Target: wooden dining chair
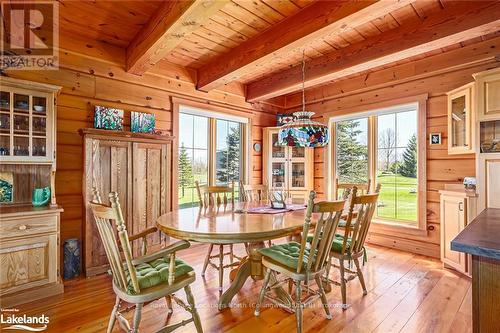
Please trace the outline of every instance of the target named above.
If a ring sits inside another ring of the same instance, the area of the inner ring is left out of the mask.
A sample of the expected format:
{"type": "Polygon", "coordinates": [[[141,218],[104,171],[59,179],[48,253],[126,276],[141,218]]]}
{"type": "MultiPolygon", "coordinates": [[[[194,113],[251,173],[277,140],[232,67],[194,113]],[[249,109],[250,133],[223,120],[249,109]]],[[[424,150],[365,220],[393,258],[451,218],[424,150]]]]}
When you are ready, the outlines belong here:
{"type": "MultiPolygon", "coordinates": [[[[257,185],[244,184],[241,180],[240,185],[240,190],[243,194],[242,196],[243,202],[250,202],[258,203],[264,201],[268,201],[271,199],[270,194],[271,194],[267,185],[263,184],[257,185]]],[[[268,242],[268,246],[272,246],[272,242],[270,239],[268,242]]],[[[246,249],[248,244],[245,244],[246,249]]]]}
{"type": "MultiPolygon", "coordinates": [[[[234,187],[234,181],[231,186],[216,186],[200,185],[198,181],[195,182],[199,200],[200,209],[207,209],[221,205],[234,204],[235,200],[234,187]]],[[[241,260],[241,257],[234,255],[233,248],[233,244],[229,244],[229,251],[224,253],[224,245],[220,243],[218,253],[212,255],[214,245],[210,243],[205,259],[201,275],[205,276],[206,269],[209,265],[219,271],[219,291],[222,291],[224,271],[225,268],[229,268],[237,266],[239,263],[234,261],[234,259],[241,260]],[[229,256],[230,263],[225,265],[224,264],[224,257],[229,256]],[[212,259],[218,259],[218,264],[214,263],[212,259]]]]}
{"type": "Polygon", "coordinates": [[[342,193],[347,189],[352,189],[355,185],[358,191],[358,194],[365,194],[369,192],[370,190],[371,183],[371,179],[368,179],[367,183],[340,183],[338,178],[336,178],[335,181],[335,198],[338,199],[343,195],[341,193],[339,197],[339,192],[342,191],[342,193]]]}
{"type": "Polygon", "coordinates": [[[242,201],[247,202],[256,202],[265,201],[269,199],[269,189],[267,185],[263,184],[256,185],[244,184],[241,180],[240,185],[240,190],[242,201]]]}
{"type": "MultiPolygon", "coordinates": [[[[195,281],[195,273],[192,267],[176,257],[176,252],[189,247],[190,243],[186,241],[180,241],[170,245],[154,254],[144,255],[134,258],[129,243],[138,238],[128,236],[117,193],[113,192],[109,193],[110,206],[102,203],[99,193],[93,188],[93,199],[89,204],[94,216],[98,231],[104,247],[110,266],[113,288],[116,295],[116,301],[109,320],[107,332],[111,333],[117,319],[121,328],[127,332],[138,332],[143,304],[162,298],[166,298],[167,305],[172,313],[172,299],[191,314],[191,318],[178,323],[163,327],[162,331],[169,332],[193,321],[197,332],[202,332],[201,322],[195,304],[194,298],[189,285],[195,281]],[[136,305],[132,328],[129,323],[120,313],[120,306],[122,302],[136,305]],[[188,305],[172,294],[183,288],[185,292],[188,305]],[[113,228],[113,220],[116,228],[113,228]]],[[[143,232],[139,238],[143,238],[148,232],[143,232]]]]}
{"type": "Polygon", "coordinates": [[[331,316],[322,279],[327,265],[330,250],[338,223],[344,207],[344,201],[324,202],[313,203],[317,194],[311,190],[302,233],[301,243],[291,242],[258,250],[262,257],[262,263],[266,270],[265,278],[255,309],[255,316],[259,316],[262,301],[265,296],[277,305],[291,312],[295,312],[297,324],[297,332],[302,332],[302,309],[320,297],[328,320],[331,316]],[[320,214],[315,226],[313,235],[308,239],[313,212],[320,214]],[[309,285],[312,280],[316,281],[318,291],[313,290],[309,285]],[[304,284],[307,297],[303,300],[302,285],[304,284]],[[288,294],[282,286],[288,282],[288,294]],[[295,298],[290,294],[295,285],[295,298]],[[277,272],[284,280],[278,281],[277,272]],[[274,293],[279,297],[273,298],[274,293]]]}
{"type": "Polygon", "coordinates": [[[330,253],[330,261],[326,271],[327,284],[332,283],[341,286],[342,302],[342,306],[343,310],[347,309],[346,283],[358,277],[365,296],[367,291],[363,274],[358,259],[366,255],[364,246],[369,229],[377,203],[379,192],[369,194],[357,195],[357,189],[355,186],[351,192],[351,209],[349,213],[352,216],[353,207],[357,206],[356,217],[347,219],[347,224],[343,235],[336,233],[330,253]],[[329,279],[329,273],[332,266],[334,258],[338,260],[340,264],[333,266],[340,269],[340,282],[333,281],[329,279]],[[356,267],[356,272],[345,267],[345,263],[349,263],[353,260],[356,267]]]}
{"type": "MultiPolygon", "coordinates": [[[[339,224],[339,228],[345,229],[348,223],[350,227],[350,232],[354,228],[356,221],[352,219],[355,218],[357,213],[356,214],[357,209],[356,205],[353,200],[356,195],[363,195],[358,190],[357,186],[353,186],[352,188],[347,188],[343,191],[342,198],[344,200],[346,200],[345,218],[341,218],[339,224]]],[[[373,193],[380,193],[381,188],[381,184],[378,183],[373,193]]]]}

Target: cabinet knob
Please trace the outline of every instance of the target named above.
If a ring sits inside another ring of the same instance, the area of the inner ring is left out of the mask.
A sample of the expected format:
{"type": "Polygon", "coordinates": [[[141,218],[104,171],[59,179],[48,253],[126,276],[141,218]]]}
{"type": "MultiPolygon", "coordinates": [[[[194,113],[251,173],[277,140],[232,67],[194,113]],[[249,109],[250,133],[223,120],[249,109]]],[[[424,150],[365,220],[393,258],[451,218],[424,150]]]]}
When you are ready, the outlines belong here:
{"type": "Polygon", "coordinates": [[[21,225],[17,228],[20,230],[26,230],[27,228],[27,226],[25,225],[21,225]]]}
{"type": "Polygon", "coordinates": [[[463,211],[463,202],[459,202],[459,211],[463,211]]]}

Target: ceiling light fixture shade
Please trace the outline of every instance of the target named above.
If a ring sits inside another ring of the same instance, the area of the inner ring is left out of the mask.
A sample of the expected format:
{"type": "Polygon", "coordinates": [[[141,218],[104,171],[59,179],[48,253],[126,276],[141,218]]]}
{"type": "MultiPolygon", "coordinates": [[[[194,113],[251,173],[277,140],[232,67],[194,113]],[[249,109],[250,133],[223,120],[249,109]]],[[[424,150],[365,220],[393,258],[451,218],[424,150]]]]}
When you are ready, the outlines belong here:
{"type": "Polygon", "coordinates": [[[286,124],[280,127],[278,138],[278,145],[297,147],[307,147],[311,148],[318,147],[322,147],[327,145],[329,141],[329,133],[328,126],[310,119],[315,112],[301,111],[299,112],[295,112],[296,119],[292,122],[286,124]]]}
{"type": "Polygon", "coordinates": [[[312,148],[317,147],[322,147],[327,145],[329,141],[329,131],[328,126],[312,120],[311,118],[314,114],[314,112],[305,111],[305,55],[303,51],[302,68],[302,111],[293,113],[296,118],[291,122],[283,125],[279,129],[277,145],[296,147],[308,147],[312,148]]]}

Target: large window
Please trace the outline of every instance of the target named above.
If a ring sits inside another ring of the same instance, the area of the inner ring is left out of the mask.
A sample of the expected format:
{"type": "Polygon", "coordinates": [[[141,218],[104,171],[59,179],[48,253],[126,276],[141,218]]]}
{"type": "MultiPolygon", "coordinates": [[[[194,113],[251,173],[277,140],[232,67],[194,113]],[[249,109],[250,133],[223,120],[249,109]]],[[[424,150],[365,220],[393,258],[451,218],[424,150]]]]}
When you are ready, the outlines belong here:
{"type": "Polygon", "coordinates": [[[195,184],[195,180],[201,184],[218,185],[229,185],[234,182],[236,195],[238,191],[238,186],[243,174],[242,145],[244,124],[237,121],[216,118],[212,115],[208,116],[179,112],[179,148],[178,171],[178,200],[179,208],[198,206],[198,199],[195,184]]]}
{"type": "Polygon", "coordinates": [[[369,179],[372,184],[372,190],[377,184],[381,184],[381,191],[375,215],[376,219],[409,226],[416,226],[418,221],[418,172],[418,112],[416,104],[413,104],[370,113],[365,113],[364,117],[355,116],[351,118],[342,118],[334,123],[335,137],[335,177],[342,183],[367,183],[369,179]]]}

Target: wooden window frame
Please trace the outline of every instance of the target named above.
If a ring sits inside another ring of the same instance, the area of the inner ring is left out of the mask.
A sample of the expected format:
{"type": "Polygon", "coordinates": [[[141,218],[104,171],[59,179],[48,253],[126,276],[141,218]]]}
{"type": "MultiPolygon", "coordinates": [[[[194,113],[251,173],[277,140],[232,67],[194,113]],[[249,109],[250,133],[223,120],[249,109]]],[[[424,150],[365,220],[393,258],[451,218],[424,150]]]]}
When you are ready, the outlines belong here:
{"type": "Polygon", "coordinates": [[[209,184],[215,184],[215,168],[212,162],[213,158],[210,156],[215,156],[216,142],[216,119],[240,122],[242,131],[241,143],[242,171],[241,179],[248,184],[251,159],[248,155],[250,149],[249,145],[251,141],[251,119],[246,112],[231,109],[186,99],[172,97],[172,102],[173,106],[172,113],[172,131],[174,138],[172,146],[172,177],[171,181],[172,187],[172,205],[173,209],[178,209],[178,179],[179,137],[179,119],[182,107],[188,107],[196,110],[199,115],[208,118],[209,126],[209,133],[208,152],[209,156],[208,171],[208,176],[209,184]]]}
{"type": "Polygon", "coordinates": [[[427,236],[427,211],[426,184],[427,180],[426,173],[426,150],[427,140],[426,129],[427,103],[428,95],[424,94],[416,96],[403,98],[358,106],[337,112],[324,114],[324,118],[329,119],[329,125],[332,134],[332,138],[327,157],[327,163],[326,184],[328,199],[333,201],[336,191],[335,187],[336,167],[336,129],[335,122],[342,120],[356,118],[368,118],[368,136],[369,176],[372,180],[371,186],[373,191],[375,186],[377,161],[373,156],[377,156],[377,124],[376,117],[382,110],[389,109],[396,109],[406,104],[417,103],[417,109],[417,204],[417,223],[414,225],[405,225],[384,220],[375,219],[371,231],[384,232],[395,232],[414,235],[427,236]]]}

